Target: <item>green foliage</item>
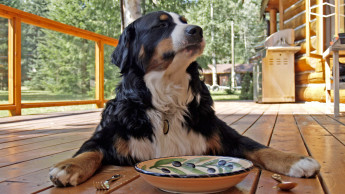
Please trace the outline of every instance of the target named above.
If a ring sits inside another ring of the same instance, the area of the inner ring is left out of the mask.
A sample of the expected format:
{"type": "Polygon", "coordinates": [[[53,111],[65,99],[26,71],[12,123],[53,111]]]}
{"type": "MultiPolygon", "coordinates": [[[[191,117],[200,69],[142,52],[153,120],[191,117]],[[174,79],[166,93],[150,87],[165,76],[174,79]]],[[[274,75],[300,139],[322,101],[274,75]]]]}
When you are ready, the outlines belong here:
{"type": "Polygon", "coordinates": [[[199,0],[188,9],[187,10],[186,15],[188,22],[199,25],[203,28],[205,40],[207,44],[203,56],[198,59],[198,62],[205,68],[207,64],[211,64],[212,54],[214,52],[216,56],[216,61],[218,64],[225,63],[231,63],[231,21],[234,21],[235,47],[234,51],[235,53],[235,63],[242,63],[247,61],[253,54],[255,52],[254,47],[257,43],[260,36],[262,36],[265,25],[262,21],[260,21],[259,13],[261,2],[260,0],[245,1],[239,0],[199,0]],[[214,17],[211,21],[211,2],[213,6],[214,17]],[[211,42],[211,31],[214,30],[214,40],[211,42]]]}
{"type": "Polygon", "coordinates": [[[250,74],[251,73],[246,73],[243,78],[242,83],[241,81],[242,85],[240,86],[242,86],[241,90],[240,99],[245,100],[252,100],[253,98],[253,89],[252,78],[250,74]]]}
{"type": "Polygon", "coordinates": [[[235,92],[234,88],[231,87],[231,82],[232,84],[231,77],[229,77],[228,80],[227,87],[228,85],[229,89],[225,89],[225,92],[228,94],[234,94],[235,92]]]}
{"type": "Polygon", "coordinates": [[[161,10],[165,11],[178,13],[182,15],[187,11],[187,8],[191,6],[196,4],[196,1],[176,0],[166,0],[162,1],[152,0],[148,0],[143,4],[142,5],[142,11],[143,15],[144,15],[150,12],[157,11],[161,11],[161,10]]]}
{"type": "MultiPolygon", "coordinates": [[[[32,89],[36,89],[59,93],[70,94],[74,93],[86,95],[92,97],[94,93],[94,82],[95,46],[93,42],[25,24],[22,24],[22,84],[32,89]]],[[[245,1],[239,0],[167,0],[163,1],[149,0],[143,0],[142,9],[144,14],[152,11],[163,10],[185,15],[189,23],[200,25],[204,30],[204,36],[207,43],[204,54],[198,61],[204,66],[210,63],[212,56],[212,51],[216,53],[217,63],[229,63],[231,59],[231,31],[230,22],[235,21],[235,56],[236,63],[245,62],[254,52],[253,46],[257,41],[257,37],[262,35],[264,25],[259,19],[259,12],[260,0],[245,1]],[[210,6],[211,2],[214,9],[214,20],[210,16],[210,6]],[[214,42],[210,40],[212,28],[215,34],[214,42]]],[[[112,37],[118,38],[121,32],[120,0],[24,0],[0,0],[0,3],[70,25],[112,37]]],[[[113,98],[115,87],[120,79],[119,69],[110,62],[110,55],[115,48],[105,45],[105,95],[113,98]]],[[[0,18],[0,56],[7,56],[7,19],[0,18]]],[[[7,69],[7,58],[0,58],[0,63],[7,69]]]]}

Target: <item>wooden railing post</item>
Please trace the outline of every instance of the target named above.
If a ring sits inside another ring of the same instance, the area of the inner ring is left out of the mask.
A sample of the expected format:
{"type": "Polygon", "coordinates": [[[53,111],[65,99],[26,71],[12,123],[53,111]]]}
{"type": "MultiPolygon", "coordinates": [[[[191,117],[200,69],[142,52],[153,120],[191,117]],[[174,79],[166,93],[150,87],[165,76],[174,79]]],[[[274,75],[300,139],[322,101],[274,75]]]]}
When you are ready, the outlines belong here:
{"type": "Polygon", "coordinates": [[[310,0],[306,0],[305,3],[305,10],[306,10],[305,14],[306,22],[305,21],[306,36],[305,41],[306,39],[306,57],[309,57],[310,55],[311,50],[310,43],[310,0]]]}
{"type": "Polygon", "coordinates": [[[15,105],[15,110],[9,110],[10,116],[21,115],[21,22],[20,18],[13,17],[9,19],[8,32],[8,84],[9,104],[15,105]]]}
{"type": "Polygon", "coordinates": [[[96,104],[97,108],[103,108],[104,106],[104,43],[101,41],[97,41],[95,45],[96,46],[95,51],[95,81],[96,85],[95,88],[95,92],[96,100],[100,101],[96,104]]]}
{"type": "Polygon", "coordinates": [[[340,19],[339,15],[340,11],[340,4],[339,0],[335,0],[335,21],[334,19],[335,23],[335,29],[334,33],[335,31],[334,37],[339,37],[338,34],[339,34],[340,24],[340,19]]]}
{"type": "Polygon", "coordinates": [[[322,55],[324,51],[324,36],[325,32],[324,25],[324,17],[323,4],[323,0],[317,0],[316,3],[318,5],[317,12],[318,13],[317,20],[317,29],[316,33],[317,39],[317,54],[322,55]]]}

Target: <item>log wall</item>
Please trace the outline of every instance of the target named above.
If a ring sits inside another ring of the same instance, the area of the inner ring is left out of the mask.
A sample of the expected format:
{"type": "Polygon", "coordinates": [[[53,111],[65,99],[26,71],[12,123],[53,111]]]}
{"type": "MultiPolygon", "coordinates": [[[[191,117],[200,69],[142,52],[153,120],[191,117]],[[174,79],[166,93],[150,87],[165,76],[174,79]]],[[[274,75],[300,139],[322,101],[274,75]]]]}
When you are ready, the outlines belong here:
{"type": "MultiPolygon", "coordinates": [[[[322,44],[320,42],[324,41],[324,33],[320,32],[320,28],[323,24],[323,19],[313,15],[309,18],[306,17],[310,10],[306,8],[306,0],[297,0],[293,1],[280,1],[283,12],[281,17],[283,20],[283,29],[291,28],[295,30],[295,45],[301,46],[301,50],[295,55],[295,73],[296,95],[296,101],[318,101],[325,102],[325,86],[324,61],[316,55],[321,55],[324,49],[322,44]],[[305,24],[310,21],[310,26],[305,24]]],[[[321,0],[310,0],[310,6],[316,5],[316,4],[321,2],[321,0]]],[[[312,12],[318,12],[318,9],[313,9],[312,12]]],[[[341,95],[345,97],[345,92],[341,95]]]]}

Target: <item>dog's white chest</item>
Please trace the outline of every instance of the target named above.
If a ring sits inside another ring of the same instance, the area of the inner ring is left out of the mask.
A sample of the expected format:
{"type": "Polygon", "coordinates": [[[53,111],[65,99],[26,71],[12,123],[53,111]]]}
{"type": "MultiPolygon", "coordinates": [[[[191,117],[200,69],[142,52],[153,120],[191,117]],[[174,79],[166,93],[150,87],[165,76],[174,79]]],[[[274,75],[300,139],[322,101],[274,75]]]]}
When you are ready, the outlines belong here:
{"type": "Polygon", "coordinates": [[[169,80],[164,76],[164,72],[152,72],[145,75],[145,82],[152,95],[152,103],[154,108],[146,111],[146,114],[151,122],[154,134],[153,137],[153,142],[147,139],[139,139],[131,138],[129,144],[132,157],[142,160],[146,160],[152,158],[183,155],[200,155],[205,153],[206,149],[206,138],[200,134],[188,129],[182,124],[186,122],[184,118],[188,111],[187,104],[192,101],[194,97],[189,88],[190,75],[186,73],[180,77],[178,82],[174,82],[177,80],[169,80]],[[164,119],[169,123],[169,130],[167,134],[164,134],[164,119]]]}
{"type": "Polygon", "coordinates": [[[183,115],[177,116],[180,114],[177,114],[173,117],[167,118],[169,125],[169,130],[167,134],[164,134],[164,121],[162,117],[162,114],[155,110],[151,110],[146,113],[150,119],[154,129],[154,133],[153,142],[151,142],[147,139],[136,139],[132,138],[130,141],[130,148],[132,157],[134,157],[140,160],[145,160],[153,158],[172,156],[187,155],[201,155],[205,153],[206,149],[206,139],[200,134],[196,133],[191,130],[188,131],[188,129],[182,125],[181,118],[183,119],[183,115]]]}

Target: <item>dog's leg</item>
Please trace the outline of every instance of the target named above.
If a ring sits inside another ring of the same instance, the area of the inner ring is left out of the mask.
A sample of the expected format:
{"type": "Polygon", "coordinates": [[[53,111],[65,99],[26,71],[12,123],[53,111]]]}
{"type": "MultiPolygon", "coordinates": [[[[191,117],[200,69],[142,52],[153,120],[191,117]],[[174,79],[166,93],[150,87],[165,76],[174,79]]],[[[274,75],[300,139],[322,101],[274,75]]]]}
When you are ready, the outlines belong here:
{"type": "Polygon", "coordinates": [[[312,177],[316,175],[320,170],[320,166],[318,162],[313,158],[296,154],[282,152],[271,148],[263,148],[253,151],[249,151],[245,152],[245,157],[254,162],[256,165],[268,170],[282,174],[294,177],[312,177]]]}
{"type": "Polygon", "coordinates": [[[64,186],[75,186],[85,181],[94,174],[96,170],[100,167],[103,157],[102,153],[98,151],[90,151],[88,152],[84,152],[80,154],[73,158],[68,159],[57,164],[50,169],[50,178],[54,185],[59,187],[64,186]]]}
{"type": "Polygon", "coordinates": [[[297,154],[287,153],[276,150],[263,145],[247,137],[238,134],[235,130],[228,126],[222,121],[218,120],[218,125],[221,129],[222,145],[222,150],[224,154],[231,156],[239,157],[243,157],[247,159],[252,161],[255,165],[268,170],[282,174],[295,177],[311,177],[317,174],[320,170],[320,166],[318,162],[314,159],[310,157],[297,154]]]}

